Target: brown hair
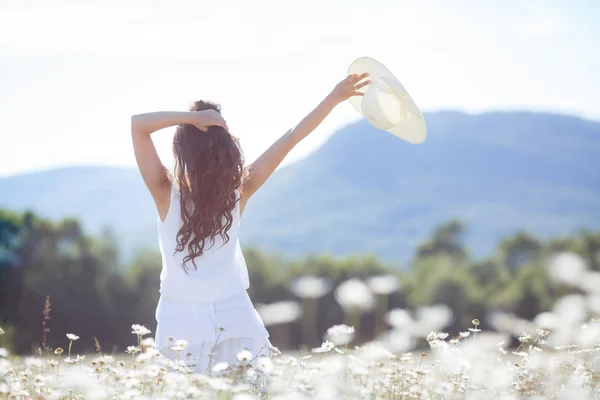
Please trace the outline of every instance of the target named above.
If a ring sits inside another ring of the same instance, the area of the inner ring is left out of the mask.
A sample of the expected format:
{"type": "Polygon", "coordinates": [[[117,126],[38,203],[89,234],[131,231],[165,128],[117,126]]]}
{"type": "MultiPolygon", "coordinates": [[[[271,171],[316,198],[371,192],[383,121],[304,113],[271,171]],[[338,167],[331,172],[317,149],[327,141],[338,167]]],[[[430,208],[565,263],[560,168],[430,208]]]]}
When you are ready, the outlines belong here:
{"type": "MultiPolygon", "coordinates": [[[[192,125],[181,125],[176,128],[173,144],[173,150],[175,161],[175,184],[179,186],[181,213],[183,224],[177,235],[176,253],[187,248],[188,252],[183,260],[183,268],[187,272],[187,263],[191,260],[196,270],[195,258],[203,254],[204,250],[214,245],[216,235],[220,235],[226,244],[229,240],[228,231],[233,221],[232,213],[238,200],[236,192],[241,186],[245,178],[243,154],[239,145],[239,140],[233,136],[224,128],[212,126],[205,132],[192,125]]],[[[206,101],[196,101],[189,106],[189,111],[198,111],[211,109],[221,112],[220,105],[206,101]]]]}

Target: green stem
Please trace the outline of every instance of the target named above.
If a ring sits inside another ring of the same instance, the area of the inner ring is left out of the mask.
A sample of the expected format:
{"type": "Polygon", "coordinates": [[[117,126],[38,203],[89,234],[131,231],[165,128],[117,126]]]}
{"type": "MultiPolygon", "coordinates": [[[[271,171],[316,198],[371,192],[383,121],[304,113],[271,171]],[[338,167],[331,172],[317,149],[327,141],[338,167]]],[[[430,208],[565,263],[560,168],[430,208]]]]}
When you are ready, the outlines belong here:
{"type": "Polygon", "coordinates": [[[205,373],[209,373],[210,376],[210,369],[212,362],[212,355],[214,352],[219,341],[222,330],[219,330],[219,333],[218,333],[214,344],[209,355],[209,362],[206,370],[205,373]]]}
{"type": "MultiPolygon", "coordinates": [[[[360,335],[361,317],[361,312],[358,308],[353,310],[349,311],[346,317],[347,317],[347,325],[355,328],[355,339],[359,339],[360,335]]],[[[347,347],[349,343],[347,343],[346,346],[347,347]]]]}
{"type": "Polygon", "coordinates": [[[377,296],[376,320],[374,336],[376,337],[379,331],[383,330],[384,324],[384,318],[389,306],[389,295],[385,294],[382,294],[377,296]]]}

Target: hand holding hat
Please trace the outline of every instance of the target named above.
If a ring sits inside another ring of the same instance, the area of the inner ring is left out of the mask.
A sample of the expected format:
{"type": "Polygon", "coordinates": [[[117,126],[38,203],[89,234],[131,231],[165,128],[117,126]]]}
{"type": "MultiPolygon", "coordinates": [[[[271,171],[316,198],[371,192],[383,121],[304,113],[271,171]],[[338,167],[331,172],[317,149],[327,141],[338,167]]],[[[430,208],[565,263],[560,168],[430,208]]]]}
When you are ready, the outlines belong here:
{"type": "Polygon", "coordinates": [[[329,96],[332,101],[336,104],[339,104],[345,101],[354,96],[363,96],[363,92],[359,90],[372,82],[370,80],[362,81],[368,77],[369,73],[363,73],[361,74],[351,74],[345,79],[338,83],[329,96]]]}
{"type": "Polygon", "coordinates": [[[370,83],[359,85],[356,90],[364,96],[352,96],[347,98],[351,105],[356,109],[374,126],[379,129],[384,130],[412,144],[420,144],[426,139],[426,126],[423,116],[411,97],[393,73],[382,64],[370,57],[363,57],[354,61],[348,69],[348,79],[352,80],[357,75],[361,76],[367,74],[370,78],[370,83]]]}

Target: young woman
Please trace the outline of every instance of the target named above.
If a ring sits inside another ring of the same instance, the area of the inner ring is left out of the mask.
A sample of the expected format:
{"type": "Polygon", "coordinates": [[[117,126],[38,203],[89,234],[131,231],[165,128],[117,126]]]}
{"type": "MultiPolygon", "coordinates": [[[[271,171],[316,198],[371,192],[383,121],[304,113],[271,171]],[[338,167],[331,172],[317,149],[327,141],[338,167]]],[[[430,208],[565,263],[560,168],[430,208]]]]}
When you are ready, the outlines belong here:
{"type": "Polygon", "coordinates": [[[213,364],[219,362],[234,363],[239,352],[247,348],[254,357],[270,354],[269,335],[245,291],[249,288],[248,273],[238,239],[240,219],[250,197],[261,187],[292,148],[316,128],[336,106],[352,96],[361,95],[358,90],[370,81],[361,82],[368,74],[350,76],[338,83],[328,96],[294,128],[281,137],[252,164],[245,168],[238,139],[231,135],[218,105],[204,101],[195,101],[187,112],[156,112],[132,116],[131,122],[132,139],[137,163],[144,181],[154,200],[158,213],[158,230],[162,264],[160,298],[156,311],[157,327],[155,340],[159,351],[169,358],[181,357],[195,364],[197,372],[205,372],[213,364]],[[173,146],[175,164],[173,176],[161,163],[151,137],[152,132],[176,125],[173,146]],[[178,340],[186,340],[187,346],[183,349],[178,340]]]}

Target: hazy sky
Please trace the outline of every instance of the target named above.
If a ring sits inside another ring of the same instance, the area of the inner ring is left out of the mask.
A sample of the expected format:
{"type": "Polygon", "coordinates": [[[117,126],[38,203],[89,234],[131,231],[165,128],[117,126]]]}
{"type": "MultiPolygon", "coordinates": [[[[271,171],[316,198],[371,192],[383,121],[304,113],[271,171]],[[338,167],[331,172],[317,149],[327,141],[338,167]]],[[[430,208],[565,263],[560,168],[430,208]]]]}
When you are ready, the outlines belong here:
{"type": "MultiPolygon", "coordinates": [[[[353,59],[367,55],[379,59],[394,72],[424,111],[449,108],[475,112],[500,109],[525,109],[557,111],[600,120],[600,0],[533,1],[523,0],[387,0],[297,0],[212,0],[126,1],[104,0],[0,0],[0,176],[57,166],[87,164],[134,165],[128,121],[132,113],[161,110],[184,110],[193,99],[210,99],[220,102],[232,132],[241,138],[248,161],[253,160],[273,141],[300,120],[342,78],[353,59]]],[[[349,104],[342,104],[319,129],[294,151],[290,159],[301,157],[324,141],[334,129],[359,117],[349,104]]],[[[154,135],[163,161],[169,166],[172,129],[154,135]]]]}

